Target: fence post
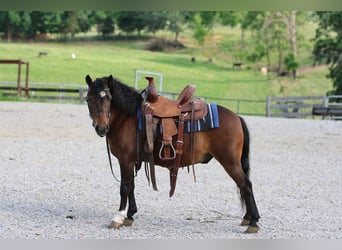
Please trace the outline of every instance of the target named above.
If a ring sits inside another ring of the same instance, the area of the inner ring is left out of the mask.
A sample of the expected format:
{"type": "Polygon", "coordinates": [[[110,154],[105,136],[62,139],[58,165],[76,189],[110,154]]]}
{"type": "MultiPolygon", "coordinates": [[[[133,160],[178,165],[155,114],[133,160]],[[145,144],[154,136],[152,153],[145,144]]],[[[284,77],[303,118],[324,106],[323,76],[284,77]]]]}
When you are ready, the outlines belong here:
{"type": "Polygon", "coordinates": [[[29,85],[28,87],[29,83],[29,63],[27,60],[26,65],[26,73],[25,88],[25,92],[27,97],[29,97],[29,85]]]}
{"type": "Polygon", "coordinates": [[[83,88],[79,88],[79,100],[81,104],[84,102],[84,97],[83,96],[85,89],[83,88]]]}
{"type": "Polygon", "coordinates": [[[17,87],[17,95],[20,96],[21,96],[21,60],[19,60],[18,63],[18,72],[17,87]]]}
{"type": "Polygon", "coordinates": [[[266,117],[270,117],[270,112],[271,98],[270,96],[267,96],[266,103],[266,117]]]}
{"type": "Polygon", "coordinates": [[[324,107],[328,107],[329,103],[329,97],[325,96],[323,96],[323,105],[324,107]]]}

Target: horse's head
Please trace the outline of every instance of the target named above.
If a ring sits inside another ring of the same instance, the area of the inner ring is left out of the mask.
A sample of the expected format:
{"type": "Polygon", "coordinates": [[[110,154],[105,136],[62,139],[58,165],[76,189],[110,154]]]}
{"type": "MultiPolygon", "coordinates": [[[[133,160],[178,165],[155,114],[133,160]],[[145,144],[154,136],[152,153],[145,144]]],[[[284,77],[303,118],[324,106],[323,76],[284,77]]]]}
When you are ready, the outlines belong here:
{"type": "Polygon", "coordinates": [[[109,77],[97,78],[94,82],[88,74],[85,79],[89,87],[86,99],[87,101],[90,116],[93,121],[93,125],[95,129],[97,134],[102,137],[106,135],[109,129],[109,125],[110,109],[112,97],[109,88],[109,84],[114,78],[110,75],[109,77]]]}

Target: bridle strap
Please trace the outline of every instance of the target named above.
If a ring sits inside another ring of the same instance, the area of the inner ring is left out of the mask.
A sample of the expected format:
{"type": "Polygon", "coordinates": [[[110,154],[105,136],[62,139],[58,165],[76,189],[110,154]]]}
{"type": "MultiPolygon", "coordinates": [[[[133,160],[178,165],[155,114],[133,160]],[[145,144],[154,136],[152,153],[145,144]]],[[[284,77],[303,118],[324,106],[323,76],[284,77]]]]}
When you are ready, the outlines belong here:
{"type": "Polygon", "coordinates": [[[116,181],[121,182],[121,181],[115,174],[113,170],[113,168],[111,158],[109,146],[108,140],[108,136],[106,134],[106,144],[108,157],[110,165],[111,172],[113,176],[116,181]]]}
{"type": "MultiPolygon", "coordinates": [[[[112,175],[116,181],[120,182],[121,183],[122,183],[120,179],[115,175],[113,168],[111,159],[111,155],[108,141],[108,137],[106,134],[106,144],[108,157],[111,171],[112,175]]],[[[123,183],[129,183],[133,180],[125,182],[123,183]]],[[[136,177],[137,173],[136,171],[136,174],[133,176],[136,177]]]]}

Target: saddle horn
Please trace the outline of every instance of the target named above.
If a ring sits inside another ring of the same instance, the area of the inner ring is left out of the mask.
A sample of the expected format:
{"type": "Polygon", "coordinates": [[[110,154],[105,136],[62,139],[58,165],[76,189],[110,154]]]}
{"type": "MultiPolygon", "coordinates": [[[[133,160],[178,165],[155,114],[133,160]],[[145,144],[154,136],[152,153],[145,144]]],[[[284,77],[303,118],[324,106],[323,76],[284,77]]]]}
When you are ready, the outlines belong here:
{"type": "Polygon", "coordinates": [[[146,100],[151,103],[153,103],[157,102],[158,98],[158,93],[156,88],[155,87],[154,82],[154,78],[152,77],[146,77],[144,78],[148,80],[148,85],[145,90],[146,94],[146,100]]]}

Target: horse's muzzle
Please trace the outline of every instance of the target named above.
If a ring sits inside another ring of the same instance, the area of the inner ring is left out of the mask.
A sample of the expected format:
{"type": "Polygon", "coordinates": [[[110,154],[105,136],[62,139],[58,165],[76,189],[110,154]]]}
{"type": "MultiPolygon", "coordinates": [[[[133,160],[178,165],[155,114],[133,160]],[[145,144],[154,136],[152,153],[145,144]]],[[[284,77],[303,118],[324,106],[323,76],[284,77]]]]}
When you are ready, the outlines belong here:
{"type": "Polygon", "coordinates": [[[108,125],[104,126],[102,126],[96,125],[95,128],[96,133],[101,137],[105,136],[107,133],[109,129],[109,126],[108,125]]]}

